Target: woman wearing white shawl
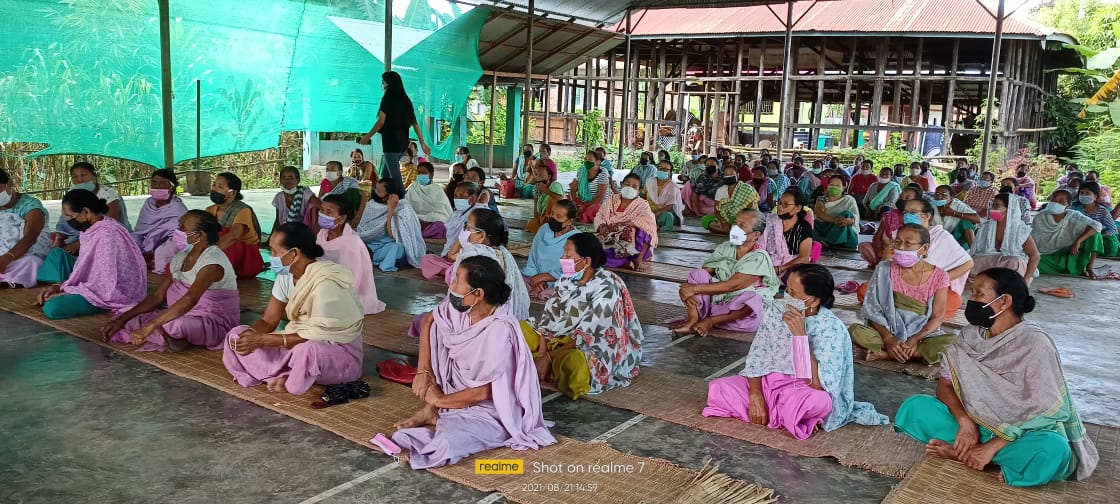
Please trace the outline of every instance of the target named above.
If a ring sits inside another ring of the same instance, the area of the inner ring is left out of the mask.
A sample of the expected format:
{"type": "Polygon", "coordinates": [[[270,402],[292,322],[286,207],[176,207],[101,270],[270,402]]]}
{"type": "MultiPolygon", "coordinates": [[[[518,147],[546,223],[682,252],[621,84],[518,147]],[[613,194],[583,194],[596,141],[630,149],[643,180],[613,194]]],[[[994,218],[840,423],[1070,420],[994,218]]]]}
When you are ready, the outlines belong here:
{"type": "Polygon", "coordinates": [[[430,162],[425,161],[417,164],[417,177],[415,182],[409,186],[404,200],[411,205],[421,223],[421,227],[425,229],[432,223],[446,221],[451,215],[453,210],[447,197],[443,187],[435,184],[433,180],[434,168],[430,162]]]}
{"type": "Polygon", "coordinates": [[[513,289],[508,303],[511,314],[520,321],[528,318],[530,302],[527,288],[515,259],[505,246],[508,242],[508,232],[501,216],[488,209],[478,209],[469,216],[465,231],[470,232],[465,242],[455,242],[459,246],[452,249],[456,260],[453,267],[447,270],[445,281],[450,285],[454,273],[465,258],[476,256],[484,256],[495,260],[502,267],[507,284],[513,289]]]}
{"type": "Polygon", "coordinates": [[[653,212],[660,231],[671,231],[683,222],[683,212],[685,208],[680,188],[671,180],[672,170],[672,163],[668,160],[662,160],[659,164],[658,169],[654,176],[645,182],[646,198],[653,212]]]}
{"type": "Polygon", "coordinates": [[[981,223],[977,231],[970,253],[973,257],[974,265],[970,273],[970,279],[974,279],[976,275],[988,269],[999,267],[1015,270],[1026,279],[1026,284],[1030,285],[1036,275],[1040,257],[1039,251],[1031,235],[1031,228],[1023,222],[1021,214],[1022,208],[1018,201],[1020,197],[1006,192],[1002,192],[995,196],[988,214],[989,219],[981,223]]]}
{"type": "Polygon", "coordinates": [[[1062,188],[1052,193],[1043,211],[1036,215],[1033,221],[1031,236],[1034,240],[1040,255],[1038,270],[1040,274],[1061,274],[1077,276],[1084,275],[1092,277],[1092,264],[1097,254],[1103,252],[1104,248],[1100,232],[1102,225],[1083,213],[1068,210],[1071,194],[1062,188]]]}
{"type": "Polygon", "coordinates": [[[961,462],[974,470],[983,470],[990,463],[1000,465],[1002,482],[1018,487],[1035,486],[1071,478],[1082,481],[1092,474],[1099,460],[1097,449],[1089,438],[1069,394],[1058,353],[1052,340],[1033,322],[1024,321],[1022,317],[1033,310],[1035,302],[1020,274],[1008,269],[996,268],[980,273],[974,283],[966,315],[971,325],[964,329],[954,344],[945,350],[935,397],[924,395],[910,397],[901,406],[896,417],[896,429],[925,444],[929,455],[961,462]]]}
{"type": "Polygon", "coordinates": [[[933,223],[935,210],[933,206],[925,197],[906,201],[903,217],[904,223],[918,223],[929,230],[930,238],[930,244],[925,261],[945,271],[949,275],[950,287],[946,304],[946,315],[954,315],[961,305],[961,297],[973,263],[970,256],[957,242],[953,235],[940,226],[933,223]],[[918,222],[911,222],[916,218],[918,222]]]}
{"type": "Polygon", "coordinates": [[[353,286],[355,277],[346,267],[327,261],[315,261],[324,254],[310,228],[298,221],[281,225],[270,239],[273,271],[278,274],[269,304],[261,318],[251,326],[239,326],[229,332],[223,352],[223,362],[235,381],[248,388],[266,382],[270,392],[286,391],[294,395],[303,395],[313,385],[346,383],[359,379],[362,373],[363,341],[361,337],[364,315],[353,286]],[[284,329],[276,330],[282,317],[290,321],[284,329]]]}
{"type": "Polygon", "coordinates": [[[490,209],[487,205],[479,201],[479,186],[471,182],[461,182],[456,186],[454,204],[455,210],[445,222],[432,224],[429,228],[429,232],[424,233],[424,237],[431,237],[446,238],[442,252],[438,255],[430,253],[422,256],[420,263],[422,275],[425,279],[430,279],[446,272],[454,263],[454,257],[450,256],[454,244],[458,242],[470,214],[477,209],[490,209]],[[434,236],[432,230],[442,231],[434,236]]]}
{"type": "Polygon", "coordinates": [[[792,270],[785,300],[772,302],[765,308],[763,322],[750,348],[743,371],[737,376],[716,379],[710,383],[705,416],[729,417],[788,431],[796,440],[808,439],[818,426],[830,432],[852,422],[864,425],[886,425],[888,418],[876,412],[872,404],[854,401],[854,376],[852,350],[843,322],[829,309],[834,300],[832,275],[822,265],[799,265],[792,270]]]}
{"type": "Polygon", "coordinates": [[[397,264],[402,259],[406,259],[409,265],[419,268],[420,262],[426,251],[419,220],[408,201],[402,201],[396,189],[389,190],[391,179],[380,179],[376,185],[375,190],[366,206],[356,230],[359,236],[369,249],[372,261],[383,271],[388,272],[397,271],[397,264]],[[391,222],[391,226],[386,225],[391,222]]]}

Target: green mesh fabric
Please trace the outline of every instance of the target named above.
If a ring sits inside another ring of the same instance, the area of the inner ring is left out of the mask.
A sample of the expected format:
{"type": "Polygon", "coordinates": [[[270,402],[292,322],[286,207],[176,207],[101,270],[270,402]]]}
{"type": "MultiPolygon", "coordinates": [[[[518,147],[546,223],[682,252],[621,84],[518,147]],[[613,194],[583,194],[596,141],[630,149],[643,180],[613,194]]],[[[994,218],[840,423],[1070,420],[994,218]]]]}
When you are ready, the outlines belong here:
{"type": "MultiPolygon", "coordinates": [[[[365,132],[375,123],[381,96],[380,74],[384,71],[384,10],[380,2],[356,0],[331,2],[282,0],[171,0],[170,9],[175,161],[194,158],[196,142],[196,81],[201,82],[201,155],[208,156],[275,148],[282,130],[365,132]]],[[[5,19],[0,41],[0,141],[41,142],[50,146],[36,155],[67,153],[97,154],[163,165],[163,149],[158,4],[151,0],[0,0],[0,19],[5,19]]],[[[394,4],[393,69],[401,74],[434,157],[449,160],[454,147],[450,141],[433,142],[435,130],[457,119],[482,71],[478,58],[479,33],[490,12],[438,0],[395,0],[394,4]]]]}

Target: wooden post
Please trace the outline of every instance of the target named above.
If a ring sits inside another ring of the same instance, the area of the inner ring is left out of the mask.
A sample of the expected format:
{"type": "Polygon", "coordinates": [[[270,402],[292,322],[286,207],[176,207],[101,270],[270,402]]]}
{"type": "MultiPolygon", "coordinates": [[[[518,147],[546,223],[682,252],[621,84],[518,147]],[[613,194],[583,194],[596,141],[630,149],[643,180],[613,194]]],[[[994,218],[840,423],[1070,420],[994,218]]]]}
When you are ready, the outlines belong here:
{"type": "MultiPolygon", "coordinates": [[[[813,110],[813,123],[818,125],[822,123],[824,99],[824,80],[818,80],[816,100],[813,110]]],[[[817,77],[824,77],[825,70],[826,38],[821,38],[817,69],[817,77]]],[[[810,149],[817,149],[819,143],[820,127],[814,127],[811,131],[811,142],[810,149]]]]}
{"type": "Polygon", "coordinates": [[[759,80],[756,81],[756,99],[753,117],[754,126],[753,129],[753,145],[757,148],[760,142],[760,130],[761,114],[763,98],[763,88],[764,82],[760,78],[764,75],[765,65],[765,60],[767,40],[764,38],[762,42],[761,51],[759,57],[759,63],[758,72],[759,80]]]}
{"type": "Polygon", "coordinates": [[[534,22],[535,0],[528,0],[528,12],[526,36],[527,49],[526,54],[526,65],[523,100],[522,143],[531,143],[529,126],[532,97],[532,91],[531,87],[532,77],[533,51],[533,28],[534,22]]]}
{"type": "Polygon", "coordinates": [[[655,99],[654,116],[655,122],[652,129],[656,132],[660,128],[661,122],[665,116],[665,102],[667,98],[668,86],[668,80],[665,74],[667,66],[666,57],[666,45],[660,42],[655,53],[658,60],[657,76],[658,80],[655,87],[655,99]]]}
{"type": "Polygon", "coordinates": [[[631,12],[628,8],[625,18],[626,33],[625,48],[625,56],[623,74],[622,90],[623,94],[621,107],[622,111],[622,116],[620,119],[620,126],[616,167],[620,169],[623,167],[624,152],[626,144],[626,139],[628,130],[626,123],[628,92],[631,77],[630,73],[631,57],[631,35],[632,31],[631,12]]]}
{"type": "Polygon", "coordinates": [[[605,140],[609,142],[614,137],[615,129],[614,123],[615,115],[615,109],[614,105],[615,97],[616,83],[614,79],[616,66],[615,51],[612,49],[608,57],[608,63],[607,70],[609,87],[606,93],[606,104],[605,108],[606,124],[606,133],[605,140]]]}
{"type": "Polygon", "coordinates": [[[734,137],[730,140],[732,145],[739,145],[739,124],[741,117],[742,76],[745,42],[745,38],[738,38],[738,44],[735,71],[735,92],[733,108],[733,113],[731,119],[731,129],[734,137]]]}
{"type": "MultiPolygon", "coordinates": [[[[898,124],[903,122],[903,114],[901,109],[902,103],[901,97],[902,93],[902,80],[895,80],[893,93],[892,108],[889,115],[890,121],[898,124]]],[[[901,76],[904,70],[904,63],[905,39],[898,39],[897,44],[894,50],[896,59],[896,76],[901,76]]]]}
{"type": "MultiPolygon", "coordinates": [[[[701,111],[702,149],[704,152],[709,154],[713,153],[712,145],[711,141],[714,133],[714,126],[711,117],[711,105],[712,95],[708,93],[709,89],[709,84],[706,79],[701,79],[704,93],[701,97],[701,111]]],[[[704,77],[710,77],[712,70],[712,59],[710,55],[707,58],[706,71],[704,77]]]]}
{"type": "Polygon", "coordinates": [[[888,40],[879,40],[876,51],[876,73],[870,113],[868,122],[872,136],[872,144],[875,149],[879,148],[878,139],[879,127],[881,119],[882,98],[884,87],[884,83],[883,79],[885,72],[887,48],[888,40]]]}
{"type": "MultiPolygon", "coordinates": [[[[543,95],[544,107],[544,131],[542,137],[542,143],[550,143],[551,119],[551,75],[547,75],[545,82],[543,95]]],[[[588,97],[584,96],[584,101],[586,105],[588,97]]]]}
{"type": "Polygon", "coordinates": [[[678,120],[680,125],[678,129],[682,147],[688,142],[687,131],[689,125],[688,120],[689,113],[685,90],[686,84],[688,65],[688,41],[682,42],[682,53],[680,70],[680,76],[681,80],[677,83],[678,120]]]}
{"type": "MultiPolygon", "coordinates": [[[[497,73],[492,73],[490,100],[488,114],[489,118],[488,137],[489,141],[488,152],[489,165],[492,173],[495,164],[494,159],[494,153],[495,137],[494,139],[495,123],[496,96],[497,90],[497,73]]],[[[523,139],[522,144],[531,143],[528,139],[523,139]]],[[[515,152],[520,152],[519,146],[515,152]]]]}
{"type": "Polygon", "coordinates": [[[980,166],[981,171],[985,171],[987,167],[987,159],[991,136],[991,126],[995,95],[995,87],[998,82],[998,71],[1000,64],[1000,55],[1003,38],[1003,25],[1005,17],[1005,0],[998,0],[998,5],[996,19],[996,32],[994,38],[986,107],[984,130],[982,138],[982,143],[980,166]]]}
{"type": "MultiPolygon", "coordinates": [[[[850,97],[852,89],[852,79],[854,71],[854,66],[858,48],[858,38],[852,36],[852,47],[847,69],[847,76],[845,82],[842,125],[846,126],[849,124],[850,112],[850,97]]],[[[851,146],[850,139],[850,130],[845,127],[842,131],[843,140],[842,145],[846,148],[851,146]]],[[[857,107],[860,100],[856,99],[857,107]]]]}
{"type": "Polygon", "coordinates": [[[777,157],[781,160],[783,148],[789,141],[786,136],[791,136],[786,130],[787,120],[789,113],[790,105],[789,98],[790,70],[792,66],[792,42],[793,12],[794,2],[791,0],[787,2],[787,14],[785,22],[784,53],[782,82],[781,89],[781,107],[779,116],[779,130],[777,152],[777,157]]]}
{"type": "MultiPolygon", "coordinates": [[[[912,89],[911,98],[911,104],[910,125],[915,126],[919,126],[920,115],[919,111],[920,107],[922,63],[924,44],[924,38],[919,38],[915,55],[915,76],[912,89]]],[[[909,136],[908,148],[912,151],[917,147],[920,141],[918,133],[911,133],[909,136]]]]}
{"type": "Polygon", "coordinates": [[[385,41],[383,62],[385,71],[391,71],[392,67],[393,27],[393,0],[385,0],[384,7],[384,37],[385,41]]]}
{"type": "Polygon", "coordinates": [[[956,81],[960,44],[960,39],[955,38],[953,44],[952,59],[946,101],[944,105],[942,126],[944,131],[942,139],[941,154],[945,155],[949,153],[950,142],[949,141],[948,129],[954,121],[954,104],[956,81]]]}
{"type": "Polygon", "coordinates": [[[171,68],[170,39],[169,0],[160,0],[158,4],[159,12],[159,26],[161,62],[161,101],[164,168],[171,170],[174,166],[174,150],[173,107],[172,103],[173,97],[173,80],[171,68]]]}

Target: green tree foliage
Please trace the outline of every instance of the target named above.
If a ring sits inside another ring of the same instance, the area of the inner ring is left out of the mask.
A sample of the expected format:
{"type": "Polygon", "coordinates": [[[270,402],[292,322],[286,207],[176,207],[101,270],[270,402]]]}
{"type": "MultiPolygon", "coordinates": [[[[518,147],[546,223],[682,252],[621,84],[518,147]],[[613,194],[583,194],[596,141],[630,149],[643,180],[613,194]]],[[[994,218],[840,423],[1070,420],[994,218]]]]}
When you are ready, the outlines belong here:
{"type": "MultiPolygon", "coordinates": [[[[494,145],[504,145],[506,135],[507,103],[507,94],[505,88],[499,88],[494,100],[494,145]]],[[[490,144],[489,137],[490,115],[488,110],[477,117],[472,117],[468,124],[468,143],[475,145],[486,145],[490,144]]],[[[468,101],[469,104],[483,103],[487,108],[491,102],[492,89],[484,87],[476,87],[468,101]]]]}

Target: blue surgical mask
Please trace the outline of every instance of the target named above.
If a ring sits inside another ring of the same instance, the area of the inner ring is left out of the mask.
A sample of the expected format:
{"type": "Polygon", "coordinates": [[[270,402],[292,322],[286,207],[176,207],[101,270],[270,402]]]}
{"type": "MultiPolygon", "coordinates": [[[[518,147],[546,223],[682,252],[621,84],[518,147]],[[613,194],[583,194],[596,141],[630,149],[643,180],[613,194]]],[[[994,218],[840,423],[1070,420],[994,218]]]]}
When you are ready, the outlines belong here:
{"type": "Polygon", "coordinates": [[[82,183],[74,184],[71,188],[71,190],[75,190],[82,189],[92,192],[94,192],[96,188],[96,183],[92,181],[88,181],[82,183]]]}
{"type": "Polygon", "coordinates": [[[921,225],[922,223],[921,217],[916,214],[908,213],[903,214],[903,224],[914,224],[921,225]]]}
{"type": "Polygon", "coordinates": [[[287,251],[286,253],[280,256],[272,256],[270,259],[270,268],[275,274],[280,275],[285,275],[290,274],[290,265],[284,265],[282,259],[284,255],[287,255],[287,251]]]}
{"type": "Polygon", "coordinates": [[[948,204],[948,200],[933,200],[932,204],[936,207],[942,207],[948,204]]]}
{"type": "Polygon", "coordinates": [[[430,175],[422,174],[421,175],[417,175],[417,181],[420,185],[425,186],[430,184],[431,180],[431,179],[430,175]]]}
{"type": "Polygon", "coordinates": [[[456,211],[462,211],[466,210],[471,207],[468,199],[462,199],[456,198],[454,201],[454,206],[456,211]]]}
{"type": "Polygon", "coordinates": [[[1046,206],[1046,211],[1053,215],[1059,215],[1065,213],[1066,209],[1065,205],[1053,202],[1049,202],[1046,206]]]}
{"type": "Polygon", "coordinates": [[[993,182],[986,180],[980,180],[977,185],[981,188],[987,188],[991,186],[993,182]]]}
{"type": "Polygon", "coordinates": [[[1097,200],[1094,196],[1090,195],[1079,195],[1079,202],[1083,205],[1088,205],[1093,203],[1097,200]]]}
{"type": "Polygon", "coordinates": [[[692,161],[697,161],[699,159],[699,155],[692,155],[691,158],[692,161]]]}
{"type": "Polygon", "coordinates": [[[656,174],[657,179],[662,180],[667,180],[671,177],[669,172],[661,171],[657,171],[656,174]]]}

